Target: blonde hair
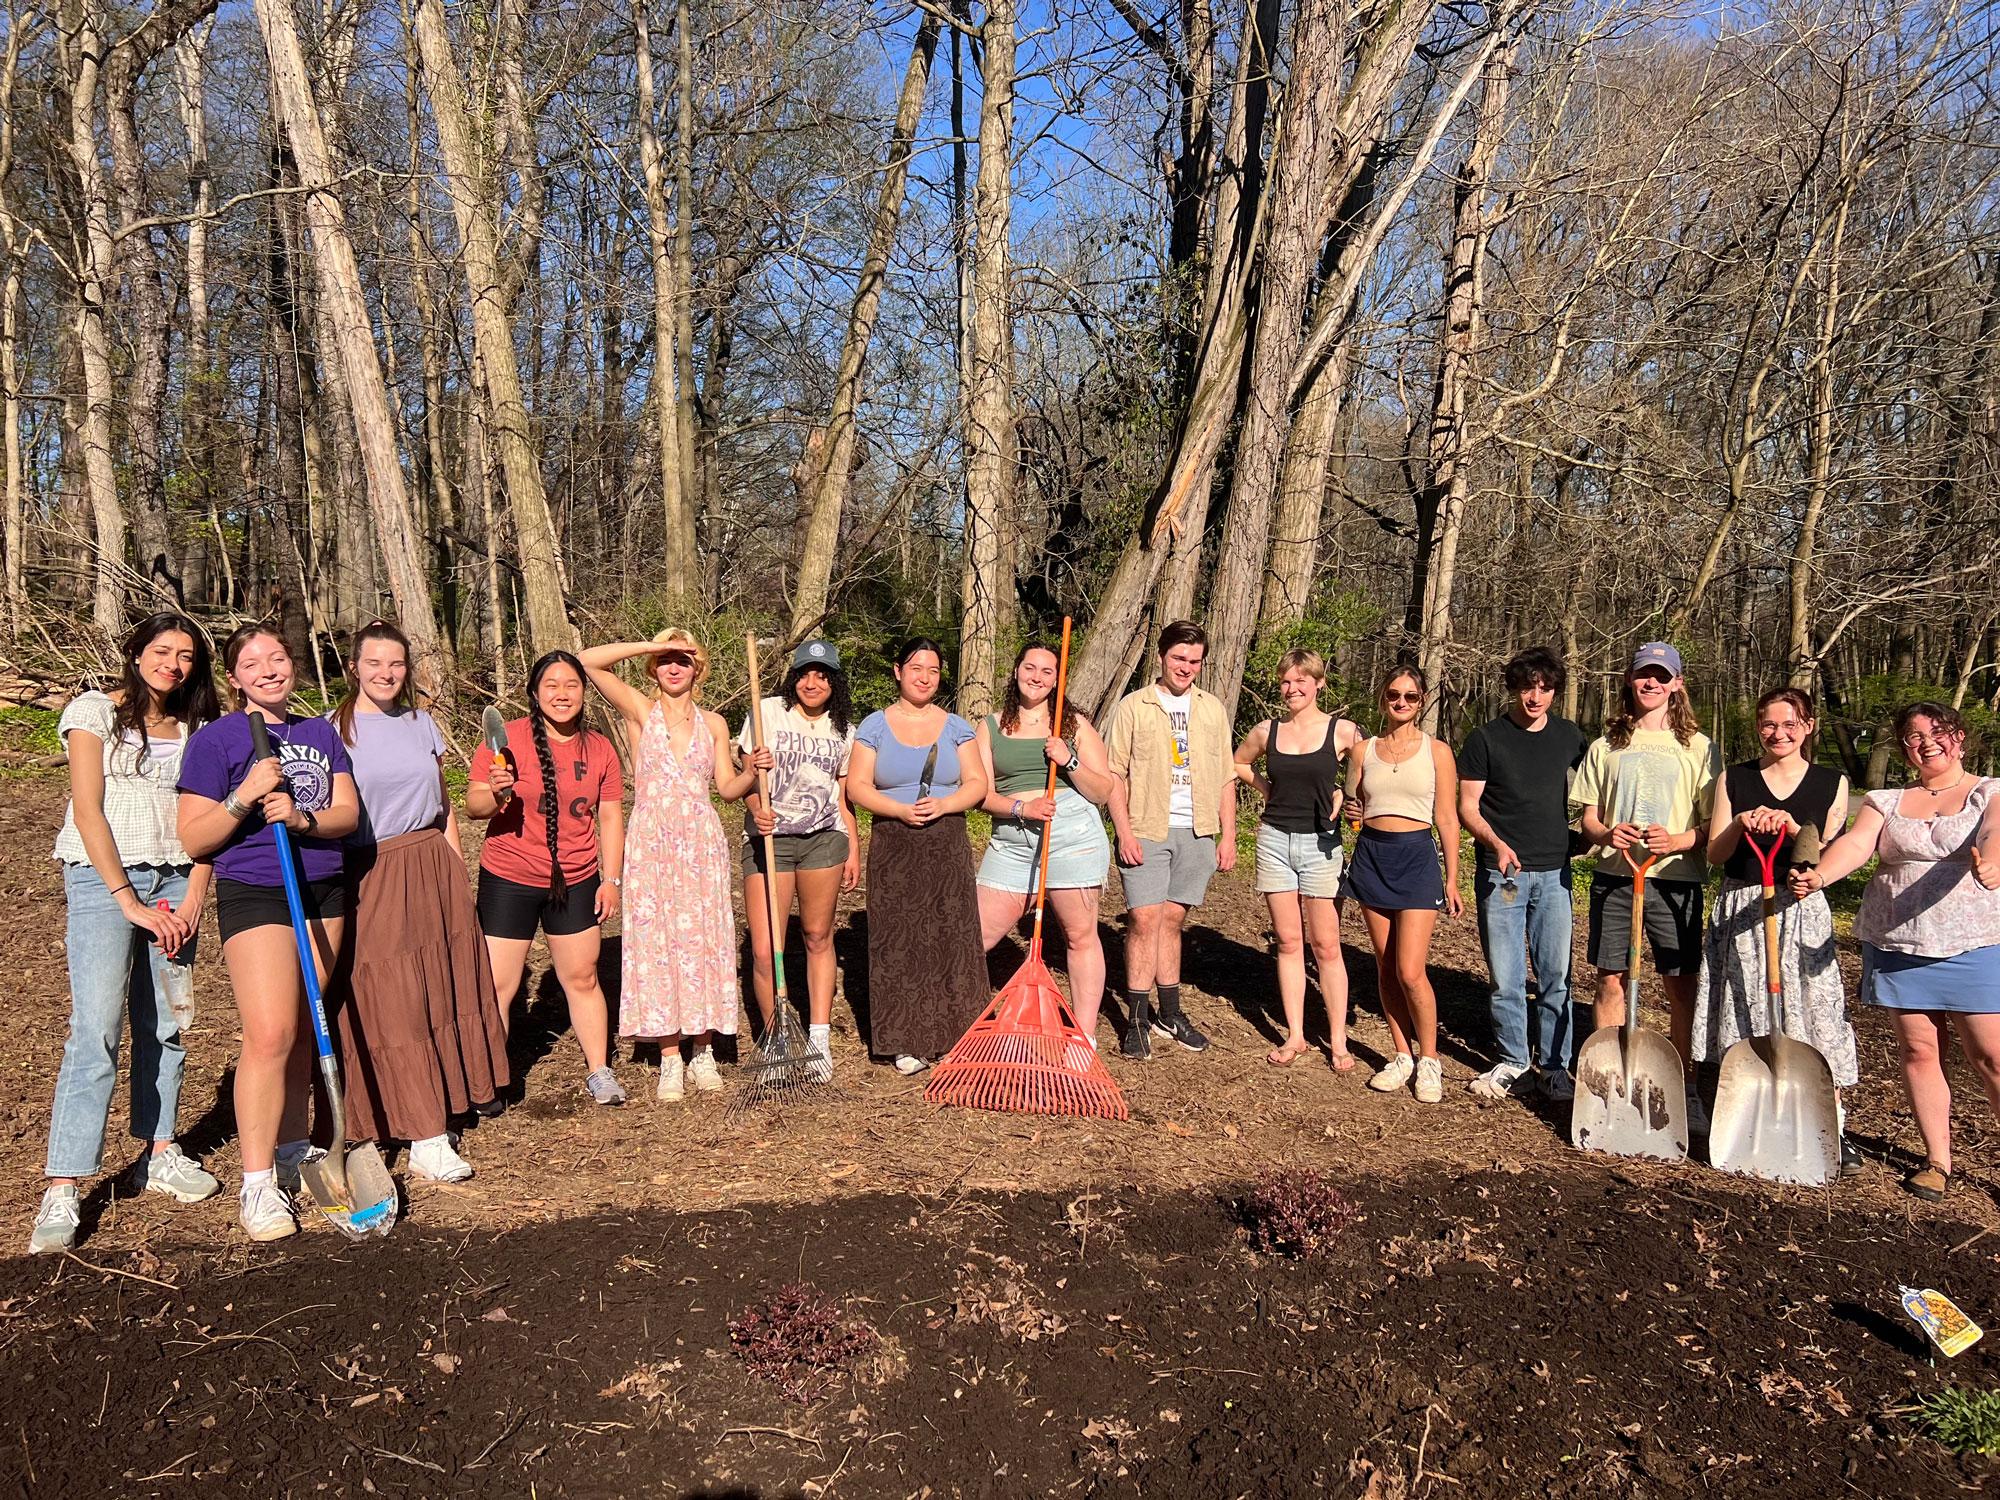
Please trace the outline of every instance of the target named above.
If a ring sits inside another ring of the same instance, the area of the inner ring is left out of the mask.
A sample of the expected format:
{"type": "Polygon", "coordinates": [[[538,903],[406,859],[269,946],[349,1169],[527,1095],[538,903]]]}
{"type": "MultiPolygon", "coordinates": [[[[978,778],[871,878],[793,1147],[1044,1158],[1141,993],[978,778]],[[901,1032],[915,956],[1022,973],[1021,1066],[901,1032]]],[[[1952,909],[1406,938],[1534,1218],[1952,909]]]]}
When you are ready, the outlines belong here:
{"type": "Polygon", "coordinates": [[[710,658],[706,647],[686,629],[677,626],[665,628],[650,638],[655,649],[650,655],[649,676],[656,667],[659,657],[669,651],[683,651],[695,658],[693,687],[698,690],[710,671],[710,658]]]}
{"type": "Polygon", "coordinates": [[[1297,669],[1324,685],[1327,676],[1324,660],[1318,652],[1308,649],[1296,648],[1286,652],[1278,661],[1277,674],[1280,680],[1289,672],[1297,669]]]}

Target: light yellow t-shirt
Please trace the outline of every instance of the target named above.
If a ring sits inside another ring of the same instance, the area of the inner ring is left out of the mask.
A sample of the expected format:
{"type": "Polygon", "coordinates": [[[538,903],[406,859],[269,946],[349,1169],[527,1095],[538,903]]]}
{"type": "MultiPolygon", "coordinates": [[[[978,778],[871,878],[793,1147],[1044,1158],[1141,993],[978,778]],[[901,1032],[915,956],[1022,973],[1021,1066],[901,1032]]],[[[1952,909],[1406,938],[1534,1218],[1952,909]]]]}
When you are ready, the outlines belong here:
{"type": "MultiPolygon", "coordinates": [[[[1706,826],[1712,810],[1715,784],[1721,772],[1720,757],[1710,740],[1698,731],[1684,747],[1672,732],[1634,730],[1626,747],[1616,749],[1602,736],[1589,746],[1568,797],[1573,806],[1591,806],[1607,826],[1625,821],[1646,825],[1657,823],[1676,834],[1706,826]]],[[[1648,872],[1648,880],[1702,882],[1707,872],[1704,856],[1695,849],[1661,859],[1648,872]]],[[[1605,873],[1630,875],[1624,860],[1607,849],[1599,852],[1605,873]]]]}

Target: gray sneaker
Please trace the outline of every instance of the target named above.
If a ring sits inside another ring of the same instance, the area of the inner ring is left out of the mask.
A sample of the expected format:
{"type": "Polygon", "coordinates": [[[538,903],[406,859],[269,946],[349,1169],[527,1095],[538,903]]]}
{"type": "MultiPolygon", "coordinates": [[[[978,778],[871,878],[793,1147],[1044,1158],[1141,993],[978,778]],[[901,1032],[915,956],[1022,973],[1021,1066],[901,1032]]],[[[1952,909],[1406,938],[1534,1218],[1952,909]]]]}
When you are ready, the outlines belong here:
{"type": "Polygon", "coordinates": [[[608,1066],[594,1071],[587,1075],[584,1085],[596,1104],[602,1106],[622,1105],[627,1095],[608,1066]]]}
{"type": "Polygon", "coordinates": [[[73,1246],[80,1223],[79,1197],[74,1184],[57,1184],[46,1189],[34,1222],[29,1250],[31,1254],[51,1253],[69,1250],[73,1246]]]}
{"type": "Polygon", "coordinates": [[[1481,1098],[1493,1101],[1509,1100],[1527,1092],[1535,1077],[1531,1070],[1503,1061],[1473,1079],[1468,1086],[1469,1091],[1481,1098]]]}
{"type": "Polygon", "coordinates": [[[167,1194],[184,1204],[199,1202],[216,1194],[221,1189],[219,1181],[181,1151],[177,1144],[169,1143],[163,1150],[141,1158],[132,1171],[133,1181],[145,1191],[167,1194]]]}

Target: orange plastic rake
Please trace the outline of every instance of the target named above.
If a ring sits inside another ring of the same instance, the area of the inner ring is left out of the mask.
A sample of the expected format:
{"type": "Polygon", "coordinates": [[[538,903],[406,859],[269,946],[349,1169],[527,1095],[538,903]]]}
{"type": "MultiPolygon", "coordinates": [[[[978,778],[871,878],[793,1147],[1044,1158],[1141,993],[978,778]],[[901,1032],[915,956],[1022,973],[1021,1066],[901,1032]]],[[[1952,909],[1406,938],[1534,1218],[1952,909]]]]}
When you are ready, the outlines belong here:
{"type": "MultiPolygon", "coordinates": [[[[926,1102],[1000,1111],[1129,1119],[1127,1104],[1094,1047],[1077,1026],[1074,1017],[1042,959],[1043,925],[1052,824],[1044,825],[1037,882],[1033,934],[1026,962],[934,1070],[925,1090],[926,1102]]],[[[1051,725],[1059,732],[1063,713],[1071,624],[1065,617],[1051,725]]],[[[1050,765],[1047,796],[1056,793],[1057,770],[1050,765]]]]}

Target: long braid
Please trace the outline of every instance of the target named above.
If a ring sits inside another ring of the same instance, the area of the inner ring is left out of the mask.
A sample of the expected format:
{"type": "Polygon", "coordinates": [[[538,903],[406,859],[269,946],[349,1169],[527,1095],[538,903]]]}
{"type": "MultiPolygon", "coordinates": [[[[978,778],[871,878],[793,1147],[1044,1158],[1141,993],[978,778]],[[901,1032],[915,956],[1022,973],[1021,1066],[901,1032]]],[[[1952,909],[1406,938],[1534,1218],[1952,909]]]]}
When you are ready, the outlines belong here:
{"type": "Polygon", "coordinates": [[[551,870],[548,886],[548,903],[553,906],[564,901],[569,888],[559,858],[558,824],[560,802],[555,761],[547,738],[545,718],[531,689],[529,696],[529,715],[532,735],[543,784],[538,808],[544,819],[551,870]]]}

